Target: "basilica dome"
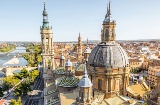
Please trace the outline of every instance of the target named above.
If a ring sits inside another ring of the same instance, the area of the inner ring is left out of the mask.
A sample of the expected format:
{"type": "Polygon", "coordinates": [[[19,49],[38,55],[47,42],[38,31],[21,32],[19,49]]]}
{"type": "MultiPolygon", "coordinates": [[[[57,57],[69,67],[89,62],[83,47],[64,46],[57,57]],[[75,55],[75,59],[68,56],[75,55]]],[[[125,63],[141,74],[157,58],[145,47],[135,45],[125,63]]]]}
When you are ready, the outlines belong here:
{"type": "Polygon", "coordinates": [[[119,44],[115,43],[107,43],[109,44],[103,43],[98,44],[93,50],[92,50],[88,60],[88,64],[91,66],[96,67],[104,67],[108,68],[106,67],[118,68],[123,67],[129,64],[128,59],[128,57],[125,51],[124,50],[119,44]]]}

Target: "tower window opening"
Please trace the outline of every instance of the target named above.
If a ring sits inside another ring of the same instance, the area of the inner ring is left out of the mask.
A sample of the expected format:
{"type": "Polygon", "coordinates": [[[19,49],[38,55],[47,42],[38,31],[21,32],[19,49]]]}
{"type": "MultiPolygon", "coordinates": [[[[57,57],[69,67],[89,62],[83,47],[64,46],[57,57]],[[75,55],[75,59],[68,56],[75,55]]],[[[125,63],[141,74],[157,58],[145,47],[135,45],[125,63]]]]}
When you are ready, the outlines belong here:
{"type": "Polygon", "coordinates": [[[81,101],[83,101],[84,97],[84,93],[82,91],[81,96],[81,101]]]}
{"type": "Polygon", "coordinates": [[[102,88],[102,79],[98,79],[98,90],[100,90],[101,92],[102,88]]]}

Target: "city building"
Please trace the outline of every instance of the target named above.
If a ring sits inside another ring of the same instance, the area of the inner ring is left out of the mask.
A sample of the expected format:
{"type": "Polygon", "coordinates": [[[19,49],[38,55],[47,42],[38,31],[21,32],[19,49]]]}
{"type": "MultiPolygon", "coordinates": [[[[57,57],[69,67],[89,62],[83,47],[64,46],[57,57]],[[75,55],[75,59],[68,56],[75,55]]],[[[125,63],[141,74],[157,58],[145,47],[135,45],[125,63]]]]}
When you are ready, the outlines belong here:
{"type": "MultiPolygon", "coordinates": [[[[41,29],[42,42],[42,46],[43,52],[42,51],[43,63],[43,74],[45,87],[43,92],[44,94],[43,98],[44,100],[44,105],[103,105],[117,105],[121,104],[124,105],[128,105],[136,103],[138,101],[128,97],[132,97],[138,99],[142,98],[144,94],[149,90],[143,79],[138,83],[130,85],[130,71],[129,62],[127,54],[123,48],[119,44],[115,42],[116,36],[115,29],[116,25],[116,21],[111,17],[111,12],[110,1],[107,9],[107,13],[103,22],[103,27],[101,31],[101,42],[94,47],[91,51],[87,43],[87,47],[83,48],[82,43],[82,39],[79,33],[78,42],[76,49],[76,54],[75,51],[75,46],[70,48],[70,50],[63,55],[63,50],[59,58],[59,62],[60,62],[59,66],[55,66],[54,49],[55,49],[53,45],[52,38],[52,31],[48,21],[48,15],[45,8],[45,2],[44,7],[43,15],[44,19],[43,21],[43,25],[41,29]],[[75,63],[71,61],[75,59],[75,63]]],[[[55,51],[59,53],[58,46],[55,51]]]]}
{"type": "Polygon", "coordinates": [[[148,69],[148,76],[147,80],[150,86],[153,87],[157,86],[157,74],[160,70],[160,66],[150,66],[148,69]]]}

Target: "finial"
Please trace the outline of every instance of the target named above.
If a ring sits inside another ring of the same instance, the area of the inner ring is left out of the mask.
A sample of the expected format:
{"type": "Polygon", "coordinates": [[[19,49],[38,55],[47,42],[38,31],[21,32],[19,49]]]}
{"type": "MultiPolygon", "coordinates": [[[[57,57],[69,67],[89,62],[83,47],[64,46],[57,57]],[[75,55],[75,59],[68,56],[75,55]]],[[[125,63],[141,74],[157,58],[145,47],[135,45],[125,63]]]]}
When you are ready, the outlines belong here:
{"type": "Polygon", "coordinates": [[[87,74],[86,65],[86,61],[85,63],[84,74],[87,74]]]}
{"type": "Polygon", "coordinates": [[[87,47],[88,45],[88,36],[87,38],[87,47]]]}
{"type": "Polygon", "coordinates": [[[109,10],[108,15],[111,15],[111,11],[110,4],[110,0],[109,3],[109,10]]]}
{"type": "Polygon", "coordinates": [[[109,10],[108,7],[108,3],[107,5],[107,15],[109,10]]]}
{"type": "Polygon", "coordinates": [[[84,77],[88,77],[86,66],[86,62],[83,64],[85,64],[84,69],[84,77]]]}
{"type": "Polygon", "coordinates": [[[79,38],[80,36],[80,31],[79,33],[79,38]]]}
{"type": "Polygon", "coordinates": [[[107,5],[107,13],[105,17],[106,18],[107,17],[109,13],[108,4],[107,5]]]}
{"type": "Polygon", "coordinates": [[[44,1],[44,10],[46,10],[45,7],[45,0],[44,1]]]}

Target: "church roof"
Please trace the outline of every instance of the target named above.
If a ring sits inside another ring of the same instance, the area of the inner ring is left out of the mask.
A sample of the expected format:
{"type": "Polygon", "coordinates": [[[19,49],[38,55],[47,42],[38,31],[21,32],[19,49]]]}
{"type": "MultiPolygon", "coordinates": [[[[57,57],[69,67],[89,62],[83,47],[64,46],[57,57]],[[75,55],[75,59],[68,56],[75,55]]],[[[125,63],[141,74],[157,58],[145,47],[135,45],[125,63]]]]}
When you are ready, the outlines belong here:
{"type": "Polygon", "coordinates": [[[65,64],[65,66],[72,66],[72,63],[69,58],[65,64]]]}
{"type": "Polygon", "coordinates": [[[90,66],[99,67],[106,67],[106,69],[109,67],[118,68],[127,66],[129,64],[128,59],[128,57],[126,53],[122,47],[118,44],[117,43],[111,44],[112,43],[106,44],[101,43],[99,44],[92,50],[88,59],[88,63],[90,66]]]}
{"type": "Polygon", "coordinates": [[[62,76],[60,79],[59,84],[58,82],[58,86],[69,87],[73,87],[77,86],[79,80],[77,80],[79,79],[74,76],[70,77],[66,76],[62,76]]]}
{"type": "Polygon", "coordinates": [[[94,84],[92,84],[90,78],[89,80],[86,68],[86,64],[85,67],[84,74],[81,80],[79,81],[78,86],[81,87],[90,87],[94,84]]]}
{"type": "Polygon", "coordinates": [[[91,50],[88,45],[84,52],[85,53],[91,53],[91,50]]]}
{"type": "Polygon", "coordinates": [[[55,70],[54,71],[55,74],[65,74],[65,69],[63,67],[59,67],[61,68],[58,68],[55,70]]]}

